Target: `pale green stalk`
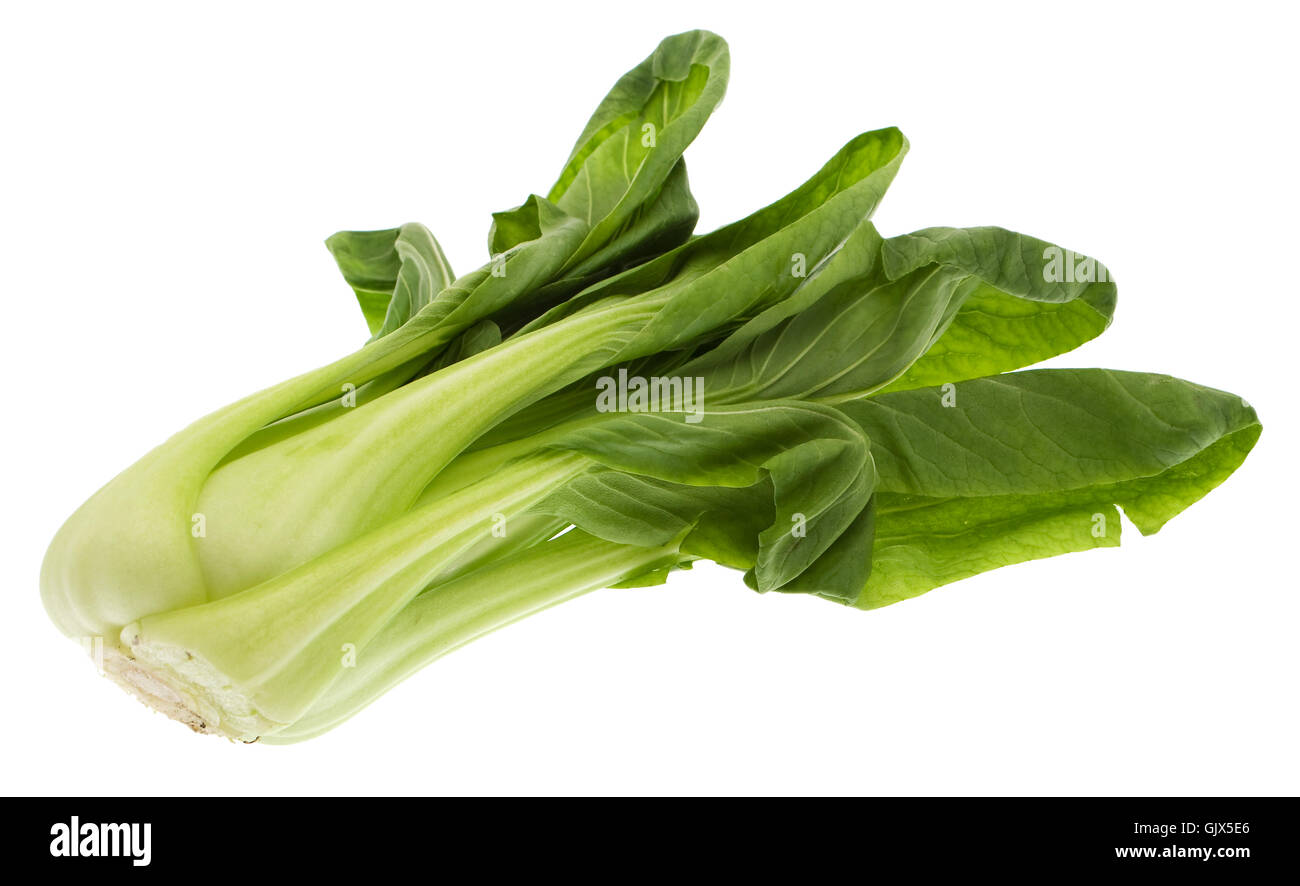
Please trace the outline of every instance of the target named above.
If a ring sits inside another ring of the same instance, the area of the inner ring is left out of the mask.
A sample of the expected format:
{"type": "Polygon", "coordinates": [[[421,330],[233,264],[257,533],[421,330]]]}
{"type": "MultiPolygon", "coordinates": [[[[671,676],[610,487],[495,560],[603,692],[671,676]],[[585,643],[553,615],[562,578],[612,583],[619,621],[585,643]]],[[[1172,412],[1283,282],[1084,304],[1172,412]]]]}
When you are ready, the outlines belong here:
{"type": "Polygon", "coordinates": [[[379,526],[410,509],[431,479],[472,441],[506,415],[585,374],[647,322],[663,297],[622,301],[597,306],[557,324],[526,334],[398,388],[365,406],[218,468],[203,487],[196,509],[206,518],[207,538],[197,548],[210,596],[219,598],[280,574],[379,526]]]}
{"type": "Polygon", "coordinates": [[[147,669],[151,681],[165,685],[168,702],[189,712],[192,726],[236,738],[254,738],[295,721],[340,673],[338,663],[349,648],[359,649],[460,554],[489,533],[496,517],[518,515],[591,464],[581,455],[557,452],[525,460],[445,500],[442,506],[419,508],[310,562],[242,592],[196,606],[151,615],[121,629],[121,644],[135,661],[119,679],[131,684],[134,670],[147,669]]]}
{"type": "Polygon", "coordinates": [[[355,714],[389,689],[434,660],[498,628],[558,603],[679,562],[678,541],[655,547],[614,544],[575,530],[562,536],[432,588],[415,598],[364,648],[318,702],[306,714],[284,730],[264,736],[271,743],[297,742],[320,734],[355,714]]]}
{"type": "Polygon", "coordinates": [[[446,344],[458,330],[413,321],[397,331],[333,363],[282,382],[199,419],[144,456],[88,499],[65,523],[53,539],[42,566],[42,599],[51,618],[67,636],[112,635],[124,624],[146,614],[194,605],[209,598],[209,590],[193,546],[196,503],[214,468],[240,443],[267,425],[339,396],[344,384],[360,386],[446,344]],[[137,552],[135,557],[122,557],[121,551],[137,552]]]}

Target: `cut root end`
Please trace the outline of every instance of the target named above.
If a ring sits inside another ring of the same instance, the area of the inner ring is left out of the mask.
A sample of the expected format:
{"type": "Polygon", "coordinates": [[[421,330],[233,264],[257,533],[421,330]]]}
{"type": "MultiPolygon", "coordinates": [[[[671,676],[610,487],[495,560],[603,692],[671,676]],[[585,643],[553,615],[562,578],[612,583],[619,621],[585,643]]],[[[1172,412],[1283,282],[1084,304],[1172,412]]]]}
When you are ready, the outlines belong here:
{"type": "Polygon", "coordinates": [[[252,742],[280,725],[266,720],[253,711],[246,698],[228,685],[222,686],[215,671],[187,653],[180,652],[179,660],[188,666],[178,667],[167,659],[177,658],[176,653],[137,647],[104,649],[103,670],[108,677],[147,706],[183,724],[198,733],[219,735],[235,741],[252,742]]]}

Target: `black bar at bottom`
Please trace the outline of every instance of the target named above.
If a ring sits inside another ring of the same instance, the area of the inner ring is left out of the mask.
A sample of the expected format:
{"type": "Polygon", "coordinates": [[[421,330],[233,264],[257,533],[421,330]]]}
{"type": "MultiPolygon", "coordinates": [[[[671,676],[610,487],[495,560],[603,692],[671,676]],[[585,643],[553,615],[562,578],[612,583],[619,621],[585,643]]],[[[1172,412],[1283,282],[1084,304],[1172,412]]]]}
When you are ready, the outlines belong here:
{"type": "Polygon", "coordinates": [[[454,858],[485,874],[515,864],[534,873],[588,870],[618,879],[620,864],[639,875],[677,876],[687,868],[702,876],[701,863],[722,873],[730,865],[801,865],[810,872],[840,862],[868,877],[873,860],[897,861],[916,871],[1135,872],[1181,876],[1198,870],[1228,876],[1289,864],[1295,858],[1296,800],[1288,798],[1247,799],[1003,798],[992,799],[884,798],[715,805],[699,802],[670,809],[647,800],[598,800],[585,809],[547,810],[541,802],[491,805],[460,799],[285,798],[133,798],[7,799],[5,858],[91,873],[98,868],[115,868],[119,873],[237,871],[253,876],[341,872],[343,864],[382,867],[403,862],[451,874],[444,864],[454,858]]]}

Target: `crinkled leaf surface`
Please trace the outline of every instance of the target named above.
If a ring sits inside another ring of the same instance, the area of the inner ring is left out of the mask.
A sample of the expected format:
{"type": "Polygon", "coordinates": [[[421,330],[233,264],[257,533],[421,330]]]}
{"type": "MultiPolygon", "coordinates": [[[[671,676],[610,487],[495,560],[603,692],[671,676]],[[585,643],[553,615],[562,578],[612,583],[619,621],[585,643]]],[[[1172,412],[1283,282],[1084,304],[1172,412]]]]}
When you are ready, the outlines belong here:
{"type": "Polygon", "coordinates": [[[890,389],[895,390],[954,382],[1021,368],[1071,350],[1099,335],[1109,325],[1116,304],[1116,289],[1105,266],[1081,255],[1071,259],[1080,272],[1065,279],[1051,279],[1049,255],[1075,255],[1044,241],[995,227],[931,228],[887,240],[882,250],[884,271],[892,279],[900,279],[925,266],[937,263],[964,271],[979,281],[929,348],[890,389]]]}
{"type": "Polygon", "coordinates": [[[1144,534],[1149,534],[1218,485],[1241,464],[1261,432],[1256,413],[1237,396],[1163,375],[1094,369],[1025,371],[959,383],[951,390],[928,388],[885,394],[839,406],[870,436],[878,475],[872,574],[857,605],[866,608],[881,606],[998,566],[1119,542],[1118,505],[1144,534]]]}

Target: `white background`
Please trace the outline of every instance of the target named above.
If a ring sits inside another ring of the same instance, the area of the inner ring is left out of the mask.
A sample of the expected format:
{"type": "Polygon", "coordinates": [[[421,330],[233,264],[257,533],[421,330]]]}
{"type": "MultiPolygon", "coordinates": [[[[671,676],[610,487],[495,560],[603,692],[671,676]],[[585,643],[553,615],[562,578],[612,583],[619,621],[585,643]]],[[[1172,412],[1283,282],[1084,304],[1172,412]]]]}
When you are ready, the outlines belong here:
{"type": "Polygon", "coordinates": [[[0,783],[3,793],[688,793],[1293,794],[1297,792],[1296,415],[1297,223],[1295,23],[1287,6],[1114,4],[714,3],[636,4],[219,4],[206,13],[170,4],[8,5],[0,20],[0,244],[4,321],[2,677],[0,783]],[[1168,372],[1245,395],[1260,411],[1266,430],[1252,457],[1225,485],[1151,539],[1128,528],[1124,547],[1002,569],[882,611],[859,613],[816,600],[752,594],[734,574],[702,567],[658,589],[600,592],[501,631],[437,663],[329,736],[294,747],[242,746],[191,734],[113,688],[46,620],[37,595],[39,559],[59,523],[100,484],[185,423],[248,392],[344,354],[365,339],[362,318],[320,241],[334,231],[421,221],[433,228],[461,272],[483,263],[489,214],[548,188],[588,115],[610,84],[668,34],[697,26],[719,31],[733,47],[729,96],[687,155],[704,231],[762,206],[804,179],[856,132],[898,124],[913,148],[876,221],[887,235],[930,225],[1001,224],[1101,257],[1121,284],[1116,323],[1103,338],[1054,363],[1168,372]]]}

